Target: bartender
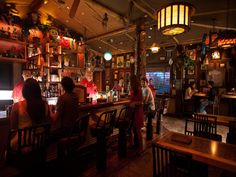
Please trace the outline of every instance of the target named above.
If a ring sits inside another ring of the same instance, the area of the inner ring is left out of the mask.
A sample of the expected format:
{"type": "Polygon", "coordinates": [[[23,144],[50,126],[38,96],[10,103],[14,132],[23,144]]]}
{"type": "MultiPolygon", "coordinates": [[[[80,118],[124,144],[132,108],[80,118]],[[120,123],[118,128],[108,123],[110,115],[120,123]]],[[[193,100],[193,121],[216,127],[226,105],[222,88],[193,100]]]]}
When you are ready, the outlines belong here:
{"type": "Polygon", "coordinates": [[[125,79],[121,78],[119,79],[119,83],[116,79],[114,82],[115,84],[112,89],[114,91],[118,91],[122,93],[124,92],[124,80],[125,79]]]}
{"type": "Polygon", "coordinates": [[[27,80],[27,79],[32,77],[31,74],[32,73],[28,70],[23,70],[22,74],[22,78],[21,79],[14,87],[12,95],[13,101],[15,103],[20,102],[18,101],[23,101],[24,99],[23,95],[22,94],[22,90],[25,80],[27,80]]]}
{"type": "Polygon", "coordinates": [[[85,74],[85,78],[80,81],[80,84],[85,86],[87,89],[87,95],[88,93],[90,97],[95,97],[97,94],[97,87],[95,83],[93,81],[93,72],[89,70],[86,70],[85,74]]]}

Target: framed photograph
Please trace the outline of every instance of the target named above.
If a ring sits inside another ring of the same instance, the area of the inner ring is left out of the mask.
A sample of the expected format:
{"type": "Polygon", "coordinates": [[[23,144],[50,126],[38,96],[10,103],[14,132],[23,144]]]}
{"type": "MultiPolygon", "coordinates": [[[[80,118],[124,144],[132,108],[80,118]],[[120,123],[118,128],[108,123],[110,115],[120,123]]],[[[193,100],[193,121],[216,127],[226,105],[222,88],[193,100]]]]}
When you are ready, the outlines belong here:
{"type": "Polygon", "coordinates": [[[116,60],[117,68],[124,68],[124,56],[117,56],[116,60]]]}
{"type": "Polygon", "coordinates": [[[120,71],[119,74],[119,79],[122,78],[124,78],[124,72],[120,71]]]}
{"type": "Polygon", "coordinates": [[[129,68],[130,66],[130,61],[126,61],[126,68],[129,68]]]}
{"type": "Polygon", "coordinates": [[[111,68],[111,61],[105,61],[105,67],[107,68],[111,68]]]}
{"type": "Polygon", "coordinates": [[[188,79],[188,84],[193,83],[191,82],[195,82],[195,79],[188,79]]]}
{"type": "Polygon", "coordinates": [[[160,56],[160,60],[163,60],[161,61],[165,60],[165,56],[160,56]]]}
{"type": "Polygon", "coordinates": [[[207,65],[201,64],[201,70],[207,70],[207,65]]]}
{"type": "Polygon", "coordinates": [[[189,66],[187,72],[188,75],[193,75],[194,73],[194,66],[189,66]]]}
{"type": "Polygon", "coordinates": [[[193,60],[196,60],[196,56],[197,52],[196,49],[191,49],[193,50],[187,50],[186,55],[187,53],[187,56],[193,60]]]}

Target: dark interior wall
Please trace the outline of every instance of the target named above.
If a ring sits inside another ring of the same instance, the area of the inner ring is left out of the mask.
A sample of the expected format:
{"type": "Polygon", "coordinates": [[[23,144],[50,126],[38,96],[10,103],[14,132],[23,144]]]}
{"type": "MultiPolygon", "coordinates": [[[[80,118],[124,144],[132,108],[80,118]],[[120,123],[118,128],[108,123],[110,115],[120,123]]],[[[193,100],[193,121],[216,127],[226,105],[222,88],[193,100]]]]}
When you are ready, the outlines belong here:
{"type": "Polygon", "coordinates": [[[13,88],[13,65],[12,63],[4,62],[0,62],[0,90],[12,90],[13,88]]]}

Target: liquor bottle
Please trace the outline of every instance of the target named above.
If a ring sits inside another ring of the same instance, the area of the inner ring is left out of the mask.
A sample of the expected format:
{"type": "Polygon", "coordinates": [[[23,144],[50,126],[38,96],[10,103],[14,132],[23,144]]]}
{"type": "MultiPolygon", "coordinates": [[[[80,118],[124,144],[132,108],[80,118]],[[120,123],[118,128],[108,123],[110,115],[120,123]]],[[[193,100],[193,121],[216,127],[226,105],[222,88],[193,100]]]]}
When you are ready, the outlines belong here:
{"type": "Polygon", "coordinates": [[[108,92],[109,92],[110,88],[109,83],[109,81],[106,81],[105,91],[108,92]]]}

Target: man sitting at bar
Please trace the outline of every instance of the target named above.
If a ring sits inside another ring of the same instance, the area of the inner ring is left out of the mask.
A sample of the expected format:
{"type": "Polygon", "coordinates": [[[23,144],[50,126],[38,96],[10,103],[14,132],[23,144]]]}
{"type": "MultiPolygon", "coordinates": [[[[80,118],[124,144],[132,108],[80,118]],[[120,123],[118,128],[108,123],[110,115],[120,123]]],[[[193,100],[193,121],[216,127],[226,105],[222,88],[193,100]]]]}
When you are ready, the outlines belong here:
{"type": "Polygon", "coordinates": [[[215,97],[217,93],[218,92],[214,89],[216,88],[213,88],[214,84],[214,81],[208,81],[208,88],[210,89],[208,93],[208,99],[205,99],[201,102],[199,112],[202,113],[207,114],[207,111],[206,113],[205,108],[209,105],[214,103],[215,97]]]}
{"type": "Polygon", "coordinates": [[[69,133],[70,133],[75,121],[78,117],[78,98],[77,94],[73,92],[73,90],[75,86],[72,79],[68,77],[64,77],[61,82],[62,87],[65,92],[64,94],[59,97],[57,103],[55,112],[53,112],[52,105],[50,111],[50,115],[54,123],[54,125],[58,123],[59,123],[59,126],[54,128],[53,135],[52,139],[53,138],[57,139],[58,138],[65,136],[69,133]]]}

